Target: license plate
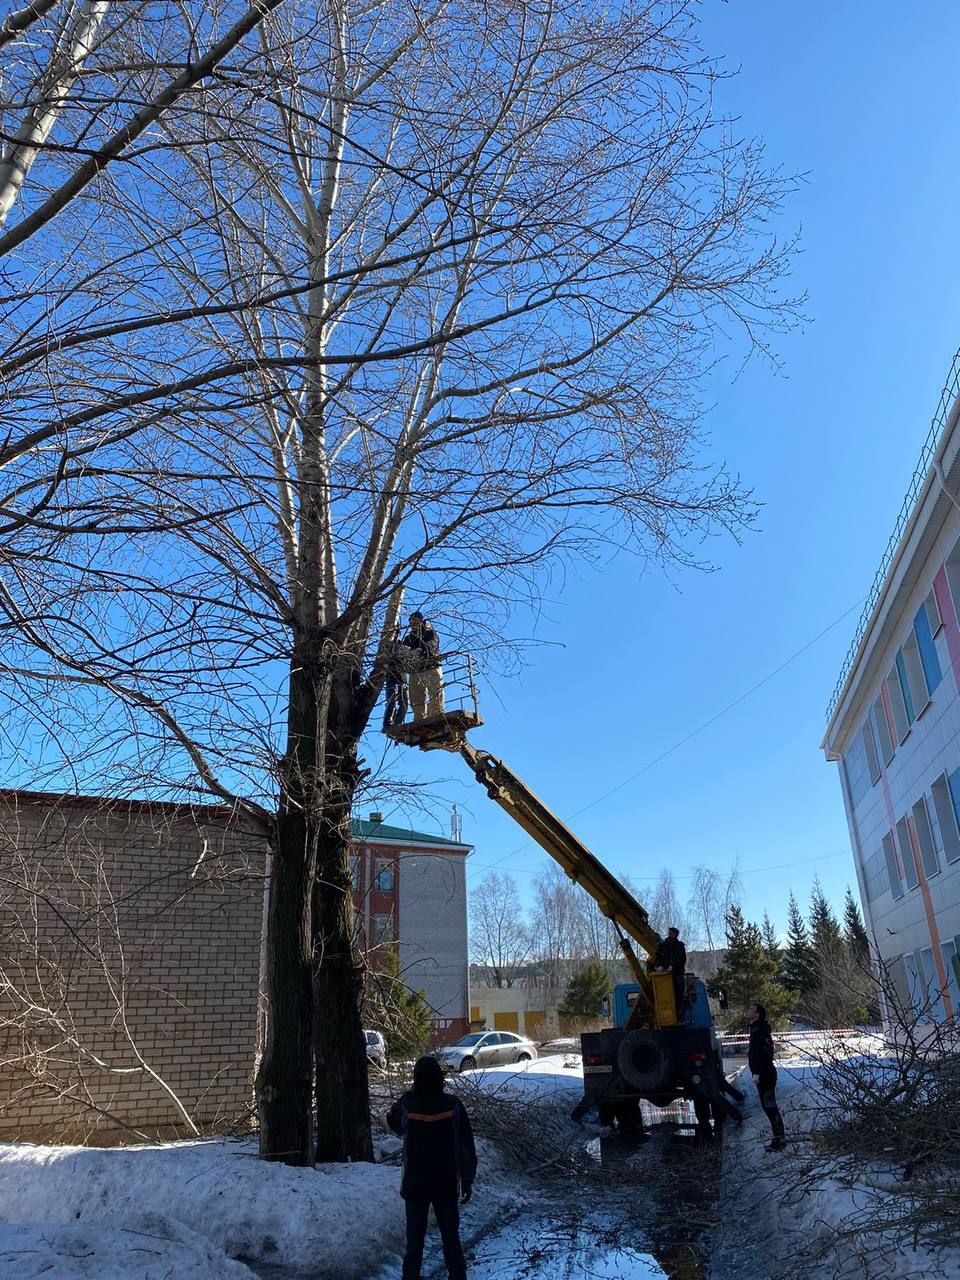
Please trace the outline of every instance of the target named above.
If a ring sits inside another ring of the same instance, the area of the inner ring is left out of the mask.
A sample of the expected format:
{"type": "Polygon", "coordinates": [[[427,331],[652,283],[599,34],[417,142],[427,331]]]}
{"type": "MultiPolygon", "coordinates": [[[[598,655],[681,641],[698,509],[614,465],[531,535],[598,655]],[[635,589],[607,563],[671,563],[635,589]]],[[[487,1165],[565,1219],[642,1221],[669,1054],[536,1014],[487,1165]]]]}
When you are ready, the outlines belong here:
{"type": "Polygon", "coordinates": [[[613,1067],[611,1063],[606,1065],[585,1065],[583,1069],[585,1074],[613,1073],[613,1067]]]}

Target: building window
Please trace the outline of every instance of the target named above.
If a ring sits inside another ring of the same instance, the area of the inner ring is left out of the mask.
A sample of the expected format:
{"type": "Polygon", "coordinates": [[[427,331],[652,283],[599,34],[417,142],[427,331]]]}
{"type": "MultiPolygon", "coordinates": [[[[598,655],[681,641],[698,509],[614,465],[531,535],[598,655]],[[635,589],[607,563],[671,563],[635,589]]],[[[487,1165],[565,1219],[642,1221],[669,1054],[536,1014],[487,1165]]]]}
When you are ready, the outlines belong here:
{"type": "Polygon", "coordinates": [[[929,1014],[925,1008],[926,1002],[921,967],[917,962],[916,953],[906,953],[903,958],[906,975],[906,981],[908,998],[907,1005],[908,1009],[914,1013],[919,1014],[921,1021],[929,1021],[929,1014]]]}
{"type": "Polygon", "coordinates": [[[375,887],[378,892],[393,893],[395,884],[395,873],[393,859],[377,858],[375,866],[375,887]]]}
{"type": "Polygon", "coordinates": [[[935,876],[940,870],[932,829],[925,799],[921,798],[913,807],[914,824],[917,836],[923,868],[927,877],[935,876]]]}
{"type": "Polygon", "coordinates": [[[385,946],[394,942],[393,913],[373,915],[374,933],[374,942],[376,946],[385,946]]]}
{"type": "Polygon", "coordinates": [[[913,850],[906,817],[899,819],[896,825],[897,839],[900,855],[900,860],[903,867],[907,888],[912,889],[916,888],[919,882],[913,850]]]}
{"type": "Polygon", "coordinates": [[[882,759],[885,765],[889,764],[894,754],[894,748],[885,711],[881,697],[877,697],[873,707],[873,720],[882,759]]]}
{"type": "Polygon", "coordinates": [[[945,1008],[942,996],[942,992],[933,957],[932,948],[922,948],[918,954],[919,962],[919,972],[922,973],[923,983],[922,995],[924,1004],[935,1022],[943,1022],[945,1018],[945,1008]]]}
{"type": "Polygon", "coordinates": [[[360,887],[360,858],[358,854],[351,854],[350,860],[351,887],[354,892],[358,892],[360,887]]]}
{"type": "MultiPolygon", "coordinates": [[[[931,695],[941,682],[942,674],[934,638],[935,630],[931,623],[929,606],[926,602],[917,612],[914,622],[914,632],[926,687],[931,695]]],[[[937,626],[939,626],[939,614],[937,614],[937,626]]]]}
{"type": "Polygon", "coordinates": [[[861,732],[871,783],[875,783],[879,780],[881,773],[880,767],[871,719],[868,715],[861,732]]]}
{"type": "Polygon", "coordinates": [[[895,899],[901,898],[904,892],[898,866],[892,833],[889,833],[882,838],[882,844],[889,885],[892,894],[895,899]]]}
{"type": "Polygon", "coordinates": [[[941,954],[947,978],[947,988],[953,1008],[954,1016],[960,1015],[960,971],[958,971],[958,958],[960,958],[955,941],[951,941],[941,945],[941,954]]]}
{"type": "Polygon", "coordinates": [[[957,818],[957,803],[960,798],[960,771],[956,771],[949,776],[943,773],[932,785],[932,793],[939,831],[941,844],[946,860],[951,863],[960,860],[960,829],[957,818]]]}
{"type": "Polygon", "coordinates": [[[924,606],[931,634],[935,636],[942,626],[942,617],[940,612],[939,603],[937,600],[935,591],[932,587],[925,599],[924,606]]]}
{"type": "Polygon", "coordinates": [[[930,701],[927,682],[925,676],[916,635],[911,633],[897,657],[897,664],[910,720],[915,720],[923,711],[930,701]]]}
{"type": "Polygon", "coordinates": [[[885,682],[892,714],[898,743],[902,743],[909,733],[912,716],[908,714],[904,693],[905,681],[902,686],[899,672],[900,654],[898,653],[896,662],[886,678],[885,682]]]}

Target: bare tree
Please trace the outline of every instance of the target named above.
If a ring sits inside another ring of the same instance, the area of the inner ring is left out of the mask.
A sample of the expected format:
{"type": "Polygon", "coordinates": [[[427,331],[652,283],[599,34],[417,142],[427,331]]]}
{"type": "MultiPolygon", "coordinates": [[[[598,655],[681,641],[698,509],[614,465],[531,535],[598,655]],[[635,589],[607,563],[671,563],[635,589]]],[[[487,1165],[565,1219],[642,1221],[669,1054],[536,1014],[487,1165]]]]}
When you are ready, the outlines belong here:
{"type": "Polygon", "coordinates": [[[495,987],[512,987],[518,971],[527,961],[531,952],[531,932],[522,909],[514,880],[507,874],[493,871],[488,873],[470,895],[470,938],[472,959],[489,970],[495,987]]]}
{"type": "Polygon", "coordinates": [[[268,962],[268,1025],[258,1082],[262,1155],[295,1163],[371,1155],[359,1006],[364,970],[354,944],[348,857],[351,803],[366,773],[358,748],[383,681],[385,651],[406,594],[437,619],[449,647],[502,645],[510,610],[533,601],[549,565],[619,543],[653,557],[690,559],[686,535],[739,527],[752,511],[743,490],[722,472],[699,471],[696,388],[722,328],[737,325],[750,346],[793,314],[776,293],[785,255],[766,230],[785,184],[711,114],[712,67],[700,57],[688,10],[650,1],[601,11],[579,0],[554,5],[449,3],[361,5],[339,0],[320,11],[283,6],[259,26],[259,44],[191,94],[192,109],[155,120],[163,163],[149,150],[99,172],[97,224],[67,205],[71,274],[45,286],[52,244],[8,322],[19,408],[57,448],[20,448],[7,471],[7,531],[0,566],[10,737],[45,727],[49,777],[105,787],[221,797],[241,808],[272,840],[268,962]],[[94,319],[67,304],[91,277],[99,283],[94,319]]]}
{"type": "Polygon", "coordinates": [[[582,916],[584,893],[565,873],[558,864],[551,863],[534,879],[534,900],[531,912],[531,927],[533,955],[549,986],[559,990],[564,988],[582,955],[582,916]]]}
{"type": "Polygon", "coordinates": [[[725,875],[714,867],[700,866],[694,867],[687,904],[687,917],[692,946],[713,951],[723,947],[725,939],[725,922],[731,906],[739,904],[742,897],[742,885],[737,864],[735,863],[725,875]]]}
{"type": "Polygon", "coordinates": [[[673,873],[667,869],[662,869],[650,901],[649,914],[651,926],[664,938],[669,927],[677,927],[682,938],[686,938],[689,931],[687,914],[680,902],[673,873]]]}

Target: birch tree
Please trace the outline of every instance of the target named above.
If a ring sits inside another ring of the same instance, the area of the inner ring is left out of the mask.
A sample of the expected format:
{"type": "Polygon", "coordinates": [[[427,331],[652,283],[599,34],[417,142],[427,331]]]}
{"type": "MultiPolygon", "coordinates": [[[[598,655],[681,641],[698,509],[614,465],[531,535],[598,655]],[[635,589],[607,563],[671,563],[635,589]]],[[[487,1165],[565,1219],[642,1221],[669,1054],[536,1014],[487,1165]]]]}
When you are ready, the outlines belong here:
{"type": "Polygon", "coordinates": [[[615,545],[650,559],[691,561],[704,534],[741,528],[752,507],[736,480],[705,461],[696,389],[722,341],[754,350],[794,314],[780,290],[786,252],[768,231],[787,184],[764,169],[760,148],[712,116],[713,69],[696,48],[696,22],[687,7],[642,0],[602,10],[580,0],[332,2],[317,9],[286,5],[266,17],[243,52],[193,90],[190,111],[162,113],[153,123],[158,148],[99,171],[100,220],[71,241],[77,273],[111,253],[110,297],[91,319],[25,296],[17,328],[19,393],[34,434],[80,433],[73,453],[22,450],[10,469],[0,588],[7,644],[7,730],[29,768],[82,785],[228,799],[260,823],[272,846],[268,931],[268,1030],[257,1083],[262,1155],[295,1163],[369,1157],[371,1148],[348,858],[351,805],[366,772],[360,746],[383,681],[385,647],[408,600],[434,618],[448,648],[503,648],[512,617],[564,561],[589,562],[615,545]]]}

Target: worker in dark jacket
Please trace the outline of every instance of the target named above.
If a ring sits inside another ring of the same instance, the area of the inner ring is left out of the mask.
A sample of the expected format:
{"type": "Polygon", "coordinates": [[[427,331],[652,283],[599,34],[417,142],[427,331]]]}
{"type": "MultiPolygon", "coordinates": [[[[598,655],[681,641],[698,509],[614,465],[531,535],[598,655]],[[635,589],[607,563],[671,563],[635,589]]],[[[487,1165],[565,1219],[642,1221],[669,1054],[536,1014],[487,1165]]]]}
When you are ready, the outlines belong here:
{"type": "Polygon", "coordinates": [[[443,677],[438,633],[421,612],[416,611],[410,615],[408,634],[402,640],[403,651],[408,655],[410,675],[410,699],[414,721],[444,715],[443,677]]]}
{"type": "Polygon", "coordinates": [[[425,1235],[431,1204],[439,1227],[449,1280],[466,1280],[465,1262],[459,1235],[459,1201],[465,1203],[470,1199],[477,1165],[474,1141],[467,1112],[459,1100],[443,1091],[443,1069],[434,1057],[422,1057],[414,1064],[413,1087],[393,1105],[386,1119],[391,1130],[403,1138],[401,1194],[405,1202],[407,1240],[401,1280],[420,1280],[425,1235]]]}
{"type": "Polygon", "coordinates": [[[672,971],[677,1015],[679,1019],[685,1003],[685,975],[687,955],[684,943],[680,939],[677,927],[669,927],[667,938],[660,941],[657,948],[654,964],[655,969],[672,971]]]}
{"type": "Polygon", "coordinates": [[[748,1011],[749,1033],[748,1066],[758,1091],[762,1108],[770,1121],[773,1137],[772,1142],[766,1147],[766,1151],[779,1151],[785,1149],[786,1143],[783,1119],[777,1104],[776,1094],[777,1074],[775,1066],[772,1033],[763,1004],[753,1004],[748,1011]]]}

